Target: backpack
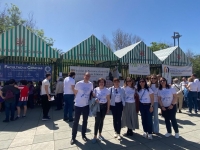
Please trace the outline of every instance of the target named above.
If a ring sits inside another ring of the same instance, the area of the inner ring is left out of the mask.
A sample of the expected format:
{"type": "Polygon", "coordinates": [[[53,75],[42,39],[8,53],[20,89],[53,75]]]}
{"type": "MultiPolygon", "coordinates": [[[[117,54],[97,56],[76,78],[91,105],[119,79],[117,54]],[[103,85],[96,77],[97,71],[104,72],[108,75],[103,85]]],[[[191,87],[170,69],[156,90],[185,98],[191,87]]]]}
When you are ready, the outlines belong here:
{"type": "Polygon", "coordinates": [[[15,95],[12,90],[7,90],[5,94],[5,100],[10,99],[15,97],[15,95]]]}

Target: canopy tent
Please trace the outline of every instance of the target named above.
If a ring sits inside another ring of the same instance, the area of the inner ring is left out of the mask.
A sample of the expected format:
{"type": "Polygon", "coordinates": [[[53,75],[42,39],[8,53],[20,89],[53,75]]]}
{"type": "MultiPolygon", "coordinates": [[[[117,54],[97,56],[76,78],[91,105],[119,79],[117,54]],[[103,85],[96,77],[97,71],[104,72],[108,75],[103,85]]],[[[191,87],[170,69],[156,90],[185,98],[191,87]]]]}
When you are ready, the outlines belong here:
{"type": "Polygon", "coordinates": [[[69,72],[69,67],[71,66],[75,66],[102,67],[106,67],[110,68],[113,66],[117,66],[118,59],[114,54],[112,50],[107,47],[98,39],[93,35],[90,36],[90,37],[71,49],[62,55],[62,61],[63,65],[62,70],[64,72],[69,72]]]}
{"type": "Polygon", "coordinates": [[[51,65],[53,68],[53,70],[57,70],[53,67],[56,67],[56,62],[60,57],[60,55],[58,51],[52,48],[42,39],[36,35],[31,31],[22,25],[19,25],[6,31],[0,35],[0,42],[1,40],[0,47],[0,64],[17,64],[38,65],[51,65]]]}
{"type": "Polygon", "coordinates": [[[150,64],[151,68],[156,67],[157,67],[157,65],[161,64],[161,62],[158,58],[146,44],[142,41],[139,42],[124,48],[120,50],[118,50],[114,53],[120,60],[121,65],[123,69],[122,68],[122,72],[127,75],[128,65],[131,64],[150,64]]]}
{"type": "Polygon", "coordinates": [[[172,47],[165,49],[157,51],[154,52],[155,55],[159,58],[162,63],[162,64],[174,66],[192,66],[192,64],[188,57],[185,54],[180,47],[176,46],[174,47],[172,47]]]}

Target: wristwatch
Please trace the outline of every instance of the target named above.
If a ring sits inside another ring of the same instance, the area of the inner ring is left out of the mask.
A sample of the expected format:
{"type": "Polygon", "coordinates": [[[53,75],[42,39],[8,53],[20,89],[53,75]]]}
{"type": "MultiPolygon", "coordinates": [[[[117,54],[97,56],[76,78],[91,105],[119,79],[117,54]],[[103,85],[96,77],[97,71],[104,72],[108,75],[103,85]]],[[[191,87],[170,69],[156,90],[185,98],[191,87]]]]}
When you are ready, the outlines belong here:
{"type": "Polygon", "coordinates": [[[150,106],[153,107],[153,105],[150,106]]]}

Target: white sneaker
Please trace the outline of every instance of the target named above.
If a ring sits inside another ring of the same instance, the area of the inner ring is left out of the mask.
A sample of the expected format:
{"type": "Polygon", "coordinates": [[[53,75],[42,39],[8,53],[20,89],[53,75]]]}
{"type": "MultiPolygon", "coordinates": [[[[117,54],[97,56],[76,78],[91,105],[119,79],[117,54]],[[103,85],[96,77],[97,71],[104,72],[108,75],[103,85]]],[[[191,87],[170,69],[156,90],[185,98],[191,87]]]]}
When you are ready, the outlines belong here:
{"type": "Polygon", "coordinates": [[[152,134],[148,134],[148,139],[150,140],[154,139],[152,137],[152,134]]]}
{"type": "Polygon", "coordinates": [[[167,133],[166,132],[165,137],[169,137],[173,134],[170,133],[167,133]]]}
{"type": "Polygon", "coordinates": [[[114,138],[117,138],[118,136],[116,132],[114,134],[114,138]]]}
{"type": "Polygon", "coordinates": [[[147,133],[143,133],[143,137],[146,138],[147,138],[147,133]]]}
{"type": "Polygon", "coordinates": [[[179,133],[175,133],[175,138],[179,138],[179,133]]]}
{"type": "Polygon", "coordinates": [[[121,140],[121,136],[119,134],[117,137],[118,140],[121,140]]]}

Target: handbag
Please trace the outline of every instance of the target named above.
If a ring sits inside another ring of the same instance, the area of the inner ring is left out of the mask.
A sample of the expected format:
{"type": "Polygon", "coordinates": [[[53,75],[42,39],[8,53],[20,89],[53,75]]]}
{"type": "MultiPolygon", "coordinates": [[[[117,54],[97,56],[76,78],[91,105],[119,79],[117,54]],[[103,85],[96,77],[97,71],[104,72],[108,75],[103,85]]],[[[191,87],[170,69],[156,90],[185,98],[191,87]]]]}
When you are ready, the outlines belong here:
{"type": "Polygon", "coordinates": [[[135,92],[134,96],[136,107],[136,113],[140,112],[139,111],[139,96],[137,92],[135,92]]]}
{"type": "MultiPolygon", "coordinates": [[[[181,89],[175,85],[177,84],[174,84],[179,91],[181,89]]],[[[184,92],[182,91],[183,96],[184,94],[184,92]]]]}

